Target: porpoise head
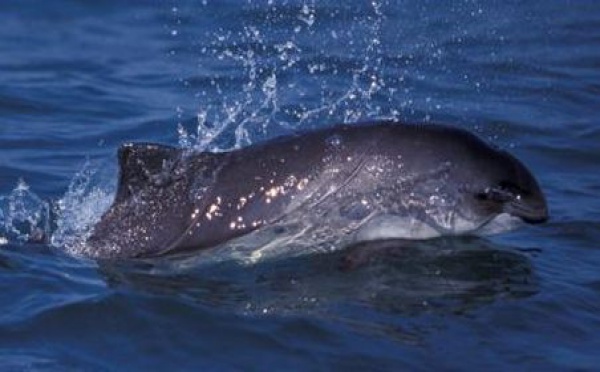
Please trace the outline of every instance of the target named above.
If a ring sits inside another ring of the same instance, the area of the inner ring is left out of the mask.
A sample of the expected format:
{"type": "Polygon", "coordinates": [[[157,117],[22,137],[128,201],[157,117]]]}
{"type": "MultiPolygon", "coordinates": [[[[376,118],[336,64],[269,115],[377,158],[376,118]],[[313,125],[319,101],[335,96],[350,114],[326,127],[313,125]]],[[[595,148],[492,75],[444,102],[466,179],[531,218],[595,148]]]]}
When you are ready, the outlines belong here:
{"type": "Polygon", "coordinates": [[[549,215],[545,197],[538,183],[532,174],[522,162],[507,152],[489,145],[472,134],[465,131],[468,143],[465,150],[467,154],[457,154],[468,164],[461,164],[456,170],[466,193],[463,210],[467,208],[472,216],[483,222],[478,233],[486,234],[498,232],[509,229],[517,222],[536,224],[546,222],[549,215]]]}
{"type": "Polygon", "coordinates": [[[503,168],[503,171],[498,173],[496,178],[485,188],[475,193],[475,199],[485,208],[489,208],[499,210],[512,216],[517,217],[527,223],[534,224],[546,222],[548,218],[548,210],[546,201],[542,190],[533,176],[525,166],[517,159],[505,152],[501,152],[502,157],[504,157],[506,162],[503,168]]]}
{"type": "Polygon", "coordinates": [[[519,160],[507,152],[492,146],[471,132],[455,127],[434,124],[416,125],[385,126],[386,132],[380,137],[375,152],[388,154],[387,159],[399,159],[377,163],[375,168],[387,169],[388,177],[384,179],[390,190],[383,199],[381,213],[362,225],[357,235],[357,240],[368,240],[398,238],[403,239],[426,239],[450,235],[487,235],[511,230],[524,223],[542,223],[548,219],[548,210],[544,195],[533,175],[519,160]]]}

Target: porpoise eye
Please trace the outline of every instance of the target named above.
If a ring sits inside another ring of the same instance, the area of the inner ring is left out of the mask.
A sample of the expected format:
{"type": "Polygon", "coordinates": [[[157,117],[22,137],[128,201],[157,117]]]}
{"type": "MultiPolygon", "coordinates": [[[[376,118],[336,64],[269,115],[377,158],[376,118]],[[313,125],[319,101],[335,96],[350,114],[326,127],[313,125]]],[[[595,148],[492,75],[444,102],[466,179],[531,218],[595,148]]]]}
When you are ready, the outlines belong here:
{"type": "Polygon", "coordinates": [[[526,193],[519,187],[513,183],[509,181],[501,181],[495,186],[489,187],[482,191],[475,194],[475,197],[479,200],[492,201],[502,203],[518,198],[519,198],[526,193]]]}
{"type": "Polygon", "coordinates": [[[498,188],[503,191],[509,193],[513,195],[513,197],[517,197],[527,195],[529,194],[526,190],[520,187],[514,183],[510,181],[502,181],[498,184],[498,188]]]}

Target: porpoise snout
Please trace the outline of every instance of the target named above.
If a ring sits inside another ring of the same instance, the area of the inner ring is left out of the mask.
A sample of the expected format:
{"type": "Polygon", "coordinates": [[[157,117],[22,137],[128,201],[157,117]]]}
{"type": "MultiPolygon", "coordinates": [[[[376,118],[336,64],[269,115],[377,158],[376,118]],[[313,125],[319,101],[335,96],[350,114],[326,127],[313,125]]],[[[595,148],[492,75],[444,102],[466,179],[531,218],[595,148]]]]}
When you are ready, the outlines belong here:
{"type": "Polygon", "coordinates": [[[537,195],[525,197],[521,197],[507,203],[504,207],[504,211],[512,215],[520,218],[525,222],[531,224],[538,224],[546,222],[549,218],[548,207],[544,196],[540,191],[537,195]]]}

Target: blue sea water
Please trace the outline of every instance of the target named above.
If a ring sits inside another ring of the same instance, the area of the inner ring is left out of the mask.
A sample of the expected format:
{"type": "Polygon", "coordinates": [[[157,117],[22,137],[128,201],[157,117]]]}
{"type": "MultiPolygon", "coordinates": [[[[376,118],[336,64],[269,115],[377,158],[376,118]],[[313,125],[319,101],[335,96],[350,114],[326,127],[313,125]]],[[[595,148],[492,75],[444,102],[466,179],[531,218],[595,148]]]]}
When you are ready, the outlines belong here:
{"type": "Polygon", "coordinates": [[[600,2],[559,0],[531,1],[378,1],[364,2],[268,0],[95,2],[75,0],[37,1],[0,1],[0,370],[304,370],[600,370],[600,162],[600,2]],[[483,239],[465,238],[426,242],[402,254],[378,257],[353,271],[339,267],[343,251],[245,263],[233,259],[175,267],[157,262],[98,262],[78,256],[68,245],[87,231],[111,202],[117,177],[116,150],[123,141],[151,141],[215,151],[237,148],[277,136],[341,122],[357,122],[379,118],[444,123],[466,128],[515,154],[536,174],[549,200],[550,222],[483,239]],[[42,233],[51,238],[48,244],[29,243],[42,233]]]}

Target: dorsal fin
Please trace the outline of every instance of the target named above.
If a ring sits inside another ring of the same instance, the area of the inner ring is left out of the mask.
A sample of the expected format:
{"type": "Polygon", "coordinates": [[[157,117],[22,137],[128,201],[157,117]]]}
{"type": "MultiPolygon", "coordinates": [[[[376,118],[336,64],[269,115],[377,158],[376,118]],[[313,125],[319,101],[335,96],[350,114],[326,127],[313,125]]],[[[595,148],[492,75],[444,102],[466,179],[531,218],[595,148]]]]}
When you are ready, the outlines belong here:
{"type": "Polygon", "coordinates": [[[181,151],[174,147],[151,143],[125,143],[120,148],[118,152],[119,169],[120,173],[116,197],[115,202],[123,200],[142,189],[149,186],[161,186],[170,182],[173,176],[172,172],[180,156],[181,151]]]}

